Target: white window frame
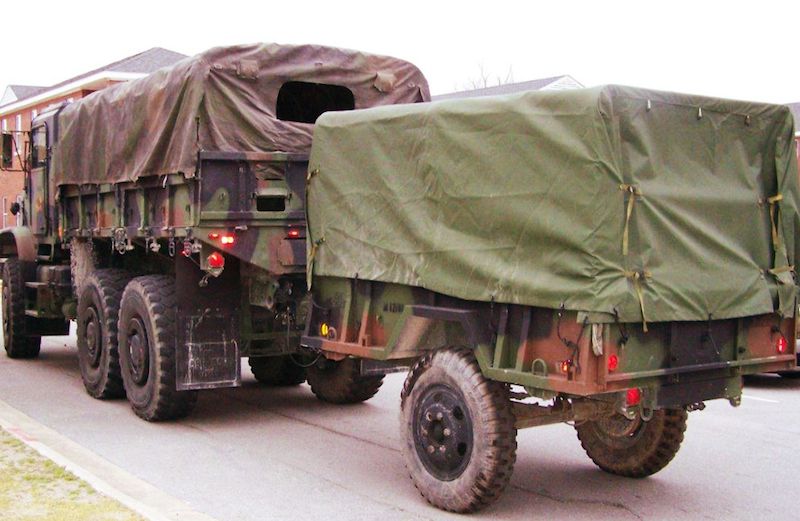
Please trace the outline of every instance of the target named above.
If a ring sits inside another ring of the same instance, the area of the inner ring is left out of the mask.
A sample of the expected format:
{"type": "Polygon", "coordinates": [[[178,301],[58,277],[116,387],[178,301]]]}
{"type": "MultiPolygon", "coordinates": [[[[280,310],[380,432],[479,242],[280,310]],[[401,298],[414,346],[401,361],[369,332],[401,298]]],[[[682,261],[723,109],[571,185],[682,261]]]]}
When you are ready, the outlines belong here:
{"type": "Polygon", "coordinates": [[[6,228],[8,226],[7,222],[8,218],[8,199],[6,196],[2,197],[2,228],[6,228]]]}

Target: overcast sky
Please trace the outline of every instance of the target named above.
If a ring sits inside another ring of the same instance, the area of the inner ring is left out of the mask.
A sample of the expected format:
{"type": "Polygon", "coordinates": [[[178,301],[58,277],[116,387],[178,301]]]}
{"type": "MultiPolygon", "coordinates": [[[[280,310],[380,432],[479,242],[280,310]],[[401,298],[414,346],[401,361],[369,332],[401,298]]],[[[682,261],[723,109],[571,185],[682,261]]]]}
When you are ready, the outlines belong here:
{"type": "Polygon", "coordinates": [[[418,0],[356,2],[341,0],[322,2],[303,0],[246,2],[236,0],[196,1],[87,1],[14,0],[3,4],[0,89],[9,84],[49,85],[152,47],[163,47],[190,55],[218,45],[259,42],[316,43],[396,56],[415,63],[427,75],[433,94],[462,90],[486,72],[494,82],[511,71],[514,82],[567,74],[587,86],[614,83],[724,97],[783,103],[800,101],[800,2],[761,0],[757,2],[671,1],[518,2],[491,0],[481,2],[418,0]]]}

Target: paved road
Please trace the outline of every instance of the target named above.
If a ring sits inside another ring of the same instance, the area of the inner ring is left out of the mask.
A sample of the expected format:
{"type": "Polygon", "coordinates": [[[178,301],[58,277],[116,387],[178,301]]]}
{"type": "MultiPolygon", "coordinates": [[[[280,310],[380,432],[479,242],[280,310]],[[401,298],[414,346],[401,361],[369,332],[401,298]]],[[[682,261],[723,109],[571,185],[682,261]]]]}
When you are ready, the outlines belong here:
{"type": "MultiPolygon", "coordinates": [[[[0,398],[17,409],[163,491],[220,520],[311,519],[465,519],[427,506],[406,476],[399,450],[398,415],[402,375],[391,375],[375,399],[357,406],[332,406],[316,401],[307,386],[278,390],[262,388],[247,373],[242,388],[204,392],[193,417],[177,423],[149,424],[135,417],[124,401],[98,402],[83,392],[72,336],[46,339],[38,361],[14,361],[0,356],[0,398]]],[[[520,431],[517,465],[511,485],[499,503],[469,519],[748,519],[797,519],[800,467],[800,381],[760,375],[749,382],[741,408],[735,409],[725,403],[710,403],[706,411],[691,413],[685,443],[675,460],[662,472],[646,480],[630,480],[603,474],[583,453],[572,429],[564,424],[520,431]]]]}

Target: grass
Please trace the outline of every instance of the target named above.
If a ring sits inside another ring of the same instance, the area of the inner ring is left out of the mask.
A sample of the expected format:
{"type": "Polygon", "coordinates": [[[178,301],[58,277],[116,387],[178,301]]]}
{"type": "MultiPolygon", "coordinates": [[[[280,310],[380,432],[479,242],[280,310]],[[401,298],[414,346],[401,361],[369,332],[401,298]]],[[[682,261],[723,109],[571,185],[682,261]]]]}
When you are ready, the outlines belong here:
{"type": "Polygon", "coordinates": [[[143,518],[118,502],[102,495],[76,476],[42,456],[10,435],[0,428],[0,517],[5,521],[55,521],[70,520],[93,521],[139,521],[143,518]]]}

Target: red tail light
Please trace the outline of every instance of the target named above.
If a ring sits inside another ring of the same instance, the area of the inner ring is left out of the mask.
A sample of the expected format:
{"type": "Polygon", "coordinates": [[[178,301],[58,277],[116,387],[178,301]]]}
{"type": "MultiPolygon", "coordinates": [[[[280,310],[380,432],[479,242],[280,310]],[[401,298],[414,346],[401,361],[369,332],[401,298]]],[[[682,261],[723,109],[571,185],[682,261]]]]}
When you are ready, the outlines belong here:
{"type": "Polygon", "coordinates": [[[211,240],[218,241],[224,246],[229,246],[235,244],[235,235],[231,233],[226,233],[222,234],[215,232],[210,232],[207,237],[211,240]]]}
{"type": "Polygon", "coordinates": [[[617,355],[612,354],[608,358],[607,364],[609,372],[613,372],[617,370],[619,363],[619,359],[617,355]]]}
{"type": "Polygon", "coordinates": [[[219,269],[224,268],[225,262],[224,256],[220,252],[215,251],[208,256],[207,260],[209,268],[215,269],[219,269]]]}
{"type": "Polygon", "coordinates": [[[627,389],[626,396],[626,403],[629,407],[637,405],[641,402],[641,390],[637,388],[627,389]]]}
{"type": "Polygon", "coordinates": [[[778,338],[776,344],[776,349],[779,354],[784,354],[788,352],[789,348],[789,344],[786,338],[781,334],[778,338]]]}
{"type": "Polygon", "coordinates": [[[296,229],[291,229],[293,230],[289,230],[287,234],[287,237],[291,239],[298,238],[300,237],[300,231],[296,229]]]}

